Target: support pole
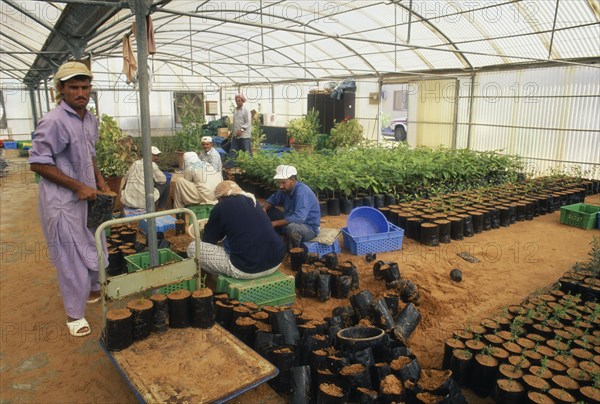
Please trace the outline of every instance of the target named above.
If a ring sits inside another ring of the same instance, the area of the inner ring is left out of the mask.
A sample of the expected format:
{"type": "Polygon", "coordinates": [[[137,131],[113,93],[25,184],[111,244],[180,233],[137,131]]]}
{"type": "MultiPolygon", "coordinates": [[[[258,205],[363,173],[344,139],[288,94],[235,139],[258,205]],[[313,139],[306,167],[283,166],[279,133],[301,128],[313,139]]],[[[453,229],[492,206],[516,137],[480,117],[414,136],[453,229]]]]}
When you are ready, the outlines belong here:
{"type": "MultiPolygon", "coordinates": [[[[149,100],[149,85],[147,39],[147,26],[146,17],[149,13],[150,9],[151,1],[143,0],[130,0],[130,7],[135,15],[136,31],[138,75],[139,91],[140,123],[142,138],[142,150],[144,174],[144,187],[146,199],[146,213],[155,213],[154,186],[152,171],[151,136],[149,100]]],[[[158,266],[156,223],[154,217],[148,220],[148,232],[147,236],[149,253],[149,259],[150,267],[158,266]]]]}
{"type": "Polygon", "coordinates": [[[36,128],[38,124],[38,117],[35,99],[35,93],[33,88],[29,88],[30,101],[32,110],[33,118],[33,127],[36,128]]]}

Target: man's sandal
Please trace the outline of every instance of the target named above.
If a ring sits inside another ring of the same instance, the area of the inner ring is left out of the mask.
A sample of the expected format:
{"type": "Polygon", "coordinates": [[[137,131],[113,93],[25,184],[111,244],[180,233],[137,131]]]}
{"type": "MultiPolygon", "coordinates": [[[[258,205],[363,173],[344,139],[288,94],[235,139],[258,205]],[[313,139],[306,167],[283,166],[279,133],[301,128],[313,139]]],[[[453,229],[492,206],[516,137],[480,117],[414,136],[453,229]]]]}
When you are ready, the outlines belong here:
{"type": "Polygon", "coordinates": [[[69,322],[67,320],[66,324],[68,328],[71,335],[75,337],[81,337],[86,336],[91,333],[91,329],[88,322],[85,318],[83,318],[69,322]]]}
{"type": "MultiPolygon", "coordinates": [[[[101,294],[97,296],[93,296],[91,293],[87,300],[87,303],[90,304],[96,303],[100,301],[101,299],[101,294]]],[[[99,293],[101,292],[99,291],[98,291],[99,293]]]]}

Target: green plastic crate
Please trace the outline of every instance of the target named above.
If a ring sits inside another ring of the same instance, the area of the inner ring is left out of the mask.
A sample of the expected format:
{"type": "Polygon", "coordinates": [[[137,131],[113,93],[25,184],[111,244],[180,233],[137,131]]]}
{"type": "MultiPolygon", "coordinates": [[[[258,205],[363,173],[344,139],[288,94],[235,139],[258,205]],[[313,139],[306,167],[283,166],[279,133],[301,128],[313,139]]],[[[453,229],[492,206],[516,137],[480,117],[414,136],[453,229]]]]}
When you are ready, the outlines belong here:
{"type": "Polygon", "coordinates": [[[600,206],[589,205],[581,203],[564,206],[560,208],[560,223],[565,224],[587,230],[595,228],[598,215],[600,211],[600,206]]]}
{"type": "Polygon", "coordinates": [[[161,288],[159,290],[160,293],[165,294],[165,295],[178,290],[185,289],[190,290],[188,291],[193,292],[196,288],[196,283],[195,279],[189,279],[191,280],[186,280],[178,283],[169,285],[161,288]]]}
{"type": "MultiPolygon", "coordinates": [[[[126,264],[128,273],[134,272],[139,270],[144,269],[149,267],[149,252],[145,252],[131,255],[125,257],[126,264]]],[[[174,252],[167,248],[158,250],[158,262],[160,266],[168,262],[175,261],[181,261],[184,259],[174,252]]]]}
{"type": "Polygon", "coordinates": [[[189,209],[194,212],[198,220],[199,219],[204,219],[209,217],[214,205],[204,204],[200,204],[202,205],[189,205],[185,208],[189,209]]]}
{"type": "Polygon", "coordinates": [[[290,275],[286,275],[279,271],[265,277],[249,280],[241,280],[220,275],[217,278],[216,293],[227,293],[230,298],[238,300],[242,302],[252,302],[260,306],[275,306],[293,303],[295,299],[295,278],[290,275]]]}

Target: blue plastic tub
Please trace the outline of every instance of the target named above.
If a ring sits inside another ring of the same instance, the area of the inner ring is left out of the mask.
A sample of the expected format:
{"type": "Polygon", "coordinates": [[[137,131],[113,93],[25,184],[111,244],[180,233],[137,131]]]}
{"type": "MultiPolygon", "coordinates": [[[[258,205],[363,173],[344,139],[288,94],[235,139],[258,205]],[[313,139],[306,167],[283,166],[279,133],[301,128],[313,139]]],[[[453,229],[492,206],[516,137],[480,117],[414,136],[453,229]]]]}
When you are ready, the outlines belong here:
{"type": "Polygon", "coordinates": [[[375,234],[388,232],[389,227],[386,217],[377,209],[367,206],[361,206],[352,210],[349,215],[347,221],[347,229],[349,234],[355,237],[365,236],[375,234]]]}

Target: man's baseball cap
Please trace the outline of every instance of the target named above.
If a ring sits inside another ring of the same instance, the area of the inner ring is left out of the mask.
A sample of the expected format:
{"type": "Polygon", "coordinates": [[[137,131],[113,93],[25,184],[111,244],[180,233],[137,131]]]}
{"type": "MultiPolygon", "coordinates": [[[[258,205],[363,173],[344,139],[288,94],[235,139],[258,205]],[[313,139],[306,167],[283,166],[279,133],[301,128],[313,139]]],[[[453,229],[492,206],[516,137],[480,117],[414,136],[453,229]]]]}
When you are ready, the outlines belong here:
{"type": "Polygon", "coordinates": [[[157,147],[153,146],[152,145],[151,150],[152,155],[158,155],[162,153],[157,147]]]}
{"type": "Polygon", "coordinates": [[[294,166],[288,165],[280,165],[276,167],[276,173],[274,177],[272,178],[275,180],[282,180],[287,179],[295,175],[297,175],[297,170],[294,166]]]}
{"type": "Polygon", "coordinates": [[[82,75],[90,78],[91,80],[93,77],[92,72],[88,69],[86,65],[80,62],[71,61],[73,62],[67,62],[60,66],[54,77],[55,80],[59,80],[62,82],[66,81],[76,76],[82,75]]]}

